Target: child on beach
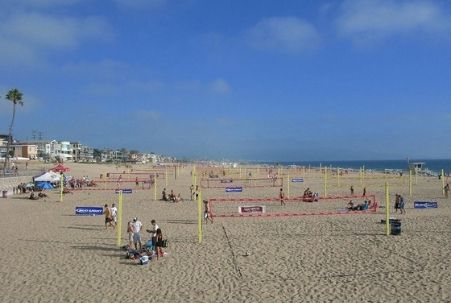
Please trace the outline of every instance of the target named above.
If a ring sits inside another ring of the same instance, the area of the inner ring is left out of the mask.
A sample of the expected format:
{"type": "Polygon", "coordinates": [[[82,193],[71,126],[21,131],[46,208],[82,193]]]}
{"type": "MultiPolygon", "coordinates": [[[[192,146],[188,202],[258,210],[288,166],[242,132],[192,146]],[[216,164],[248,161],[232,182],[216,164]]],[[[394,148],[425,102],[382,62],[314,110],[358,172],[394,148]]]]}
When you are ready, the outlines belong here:
{"type": "Polygon", "coordinates": [[[131,249],[133,242],[133,230],[132,223],[130,220],[127,225],[127,230],[129,242],[129,246],[131,249]]]}

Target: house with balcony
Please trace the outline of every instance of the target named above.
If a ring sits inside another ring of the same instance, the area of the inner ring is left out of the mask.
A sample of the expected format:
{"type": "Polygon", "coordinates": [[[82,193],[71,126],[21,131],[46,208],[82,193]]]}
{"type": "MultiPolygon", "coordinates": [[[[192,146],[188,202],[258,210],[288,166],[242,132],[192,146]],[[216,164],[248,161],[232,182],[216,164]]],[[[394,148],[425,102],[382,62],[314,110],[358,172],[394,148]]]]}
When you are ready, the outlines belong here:
{"type": "Polygon", "coordinates": [[[14,157],[18,157],[27,158],[31,160],[35,160],[38,156],[37,145],[30,144],[26,144],[16,143],[10,146],[14,153],[14,157]]]}

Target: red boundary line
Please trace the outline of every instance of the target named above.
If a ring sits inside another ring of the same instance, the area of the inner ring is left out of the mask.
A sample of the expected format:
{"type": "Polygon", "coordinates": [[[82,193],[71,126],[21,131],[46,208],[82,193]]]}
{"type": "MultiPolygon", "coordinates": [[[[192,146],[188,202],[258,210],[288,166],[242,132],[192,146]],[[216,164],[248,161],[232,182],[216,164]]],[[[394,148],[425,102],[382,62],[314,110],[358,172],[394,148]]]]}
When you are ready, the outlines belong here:
{"type": "MultiPolygon", "coordinates": [[[[280,201],[280,198],[210,198],[209,201],[216,202],[263,202],[280,201]]],[[[368,198],[373,198],[371,199],[375,201],[375,195],[367,195],[365,196],[355,195],[353,196],[334,196],[322,197],[318,197],[319,200],[323,200],[344,199],[368,198]]],[[[285,202],[290,202],[290,201],[294,202],[298,201],[303,202],[307,202],[302,200],[305,198],[302,196],[298,196],[296,197],[292,197],[284,199],[285,202]]]]}
{"type": "Polygon", "coordinates": [[[139,172],[135,173],[131,172],[132,173],[107,173],[107,175],[145,175],[154,176],[156,174],[161,175],[165,175],[165,172],[148,172],[150,173],[139,172]]]}
{"type": "Polygon", "coordinates": [[[131,179],[127,180],[121,179],[123,180],[91,180],[92,182],[97,183],[128,183],[143,182],[147,182],[153,180],[151,179],[141,179],[135,180],[131,179]]]}
{"type": "Polygon", "coordinates": [[[292,213],[276,213],[268,214],[270,213],[252,214],[231,214],[215,215],[210,213],[212,219],[216,217],[227,218],[251,217],[290,217],[309,216],[326,215],[324,216],[335,215],[350,215],[373,214],[378,214],[376,209],[371,210],[363,211],[357,211],[335,212],[314,212],[292,213]]]}
{"type": "MultiPolygon", "coordinates": [[[[101,188],[75,188],[73,189],[67,189],[70,191],[113,191],[120,190],[120,188],[105,188],[107,189],[101,188]]],[[[150,191],[151,189],[152,188],[147,188],[141,189],[143,188],[136,188],[132,187],[129,189],[136,190],[146,190],[150,191]]]]}

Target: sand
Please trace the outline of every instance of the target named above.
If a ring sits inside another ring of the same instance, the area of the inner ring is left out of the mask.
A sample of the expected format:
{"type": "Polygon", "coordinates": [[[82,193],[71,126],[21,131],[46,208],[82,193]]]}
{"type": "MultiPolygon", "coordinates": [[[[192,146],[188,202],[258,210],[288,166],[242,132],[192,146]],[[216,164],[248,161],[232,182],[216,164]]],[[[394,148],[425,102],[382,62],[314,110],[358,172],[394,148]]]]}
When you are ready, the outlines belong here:
{"type": "MultiPolygon", "coordinates": [[[[396,192],[402,193],[407,201],[405,215],[395,215],[402,220],[402,233],[398,236],[386,236],[380,220],[386,217],[383,208],[376,215],[310,216],[281,218],[216,218],[214,223],[204,226],[204,242],[198,245],[196,203],[189,201],[190,167],[181,168],[177,181],[172,173],[168,179],[168,189],[182,194],[186,202],[172,203],[153,201],[154,191],[135,191],[130,195],[124,195],[124,222],[136,216],[149,228],[151,219],[156,219],[169,241],[167,256],[144,266],[134,265],[116,245],[115,231],[105,229],[102,217],[82,217],[73,215],[75,206],[112,204],[118,197],[111,191],[88,191],[65,195],[61,203],[57,191],[51,192],[46,200],[32,201],[22,194],[0,200],[0,281],[0,297],[2,302],[166,302],[451,302],[451,202],[441,196],[441,182],[435,178],[418,178],[412,199],[408,194],[408,177],[384,179],[383,175],[367,174],[361,185],[357,174],[342,178],[339,188],[335,176],[330,176],[328,195],[347,195],[351,184],[360,194],[364,183],[369,194],[374,193],[380,203],[384,205],[384,182],[389,180],[392,196],[396,192]],[[439,203],[439,209],[413,210],[413,200],[433,200],[439,203]]],[[[126,168],[105,165],[66,163],[72,169],[69,174],[79,177],[86,174],[95,179],[108,172],[121,172],[126,168]]],[[[203,197],[277,197],[279,188],[245,189],[243,193],[225,194],[222,189],[203,190],[203,197]]],[[[307,185],[315,192],[323,193],[323,180],[319,172],[291,173],[306,178],[303,184],[292,184],[291,195],[300,194],[307,185]]],[[[299,202],[293,211],[308,211],[313,206],[299,202]]],[[[166,180],[158,179],[158,198],[166,180]]],[[[324,204],[325,209],[338,207],[324,204]]],[[[123,243],[126,238],[124,226],[123,243]]]]}

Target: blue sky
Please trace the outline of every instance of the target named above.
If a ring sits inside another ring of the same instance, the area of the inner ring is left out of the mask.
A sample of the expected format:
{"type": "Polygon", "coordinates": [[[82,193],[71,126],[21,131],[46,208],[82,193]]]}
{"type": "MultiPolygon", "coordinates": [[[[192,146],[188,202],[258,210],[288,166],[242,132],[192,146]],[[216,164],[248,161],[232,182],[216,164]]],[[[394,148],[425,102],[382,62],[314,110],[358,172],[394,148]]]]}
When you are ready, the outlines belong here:
{"type": "MultiPolygon", "coordinates": [[[[33,130],[41,131],[46,139],[79,141],[90,146],[137,149],[182,157],[265,161],[431,158],[450,158],[451,144],[448,135],[451,128],[451,3],[447,1],[358,0],[342,1],[265,1],[137,0],[0,0],[0,93],[4,96],[8,89],[18,87],[24,94],[24,107],[18,108],[14,136],[19,139],[31,138],[33,130]]],[[[7,133],[12,107],[4,98],[0,100],[0,132],[7,133]]]]}

